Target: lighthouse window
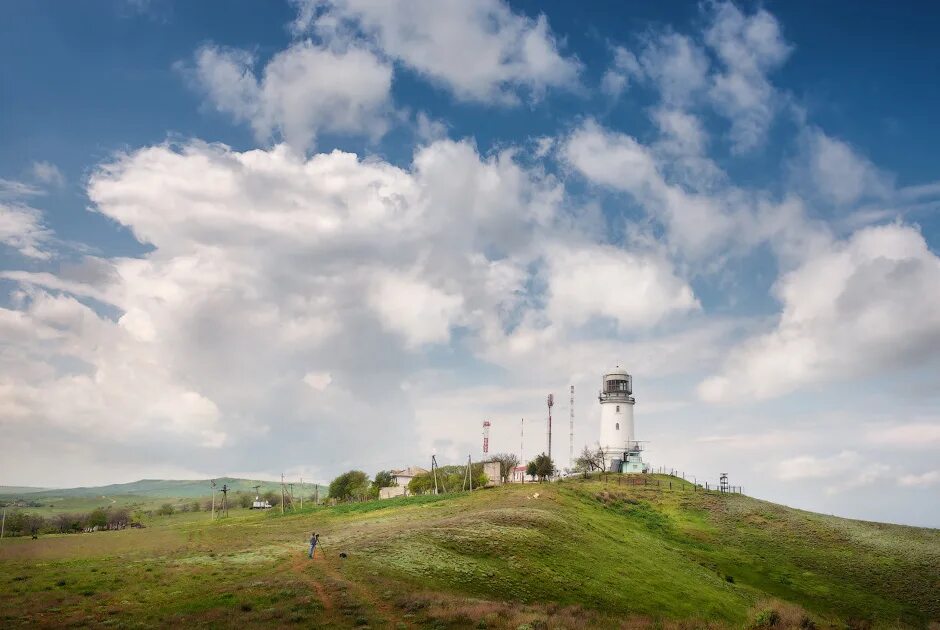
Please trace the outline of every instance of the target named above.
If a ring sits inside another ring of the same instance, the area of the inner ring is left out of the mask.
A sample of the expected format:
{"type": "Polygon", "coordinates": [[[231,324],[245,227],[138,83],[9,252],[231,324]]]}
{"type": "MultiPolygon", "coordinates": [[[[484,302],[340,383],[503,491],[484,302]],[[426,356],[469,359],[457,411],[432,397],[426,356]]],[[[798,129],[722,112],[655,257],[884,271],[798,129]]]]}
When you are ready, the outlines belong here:
{"type": "Polygon", "coordinates": [[[619,430],[619,423],[616,423],[615,426],[616,430],[620,431],[619,430]]]}
{"type": "Polygon", "coordinates": [[[616,412],[619,413],[620,411],[620,407],[618,404],[616,407],[616,412]]]}

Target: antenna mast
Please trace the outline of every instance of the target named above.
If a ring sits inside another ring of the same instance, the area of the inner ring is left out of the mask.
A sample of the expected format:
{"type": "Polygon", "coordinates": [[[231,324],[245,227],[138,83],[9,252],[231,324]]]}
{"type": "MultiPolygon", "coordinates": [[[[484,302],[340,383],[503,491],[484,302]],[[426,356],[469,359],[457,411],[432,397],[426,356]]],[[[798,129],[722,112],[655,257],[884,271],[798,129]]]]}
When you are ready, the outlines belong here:
{"type": "Polygon", "coordinates": [[[550,460],[551,458],[551,449],[552,427],[552,423],[551,410],[554,404],[553,394],[549,394],[547,398],[548,415],[547,438],[547,454],[550,460]]]}
{"type": "Polygon", "coordinates": [[[573,465],[574,459],[573,455],[574,451],[574,385],[570,385],[570,400],[569,404],[570,428],[569,451],[569,468],[573,470],[573,465]]]}
{"type": "Polygon", "coordinates": [[[487,420],[483,422],[483,454],[485,459],[488,453],[489,440],[490,428],[491,425],[490,421],[487,420]]]}

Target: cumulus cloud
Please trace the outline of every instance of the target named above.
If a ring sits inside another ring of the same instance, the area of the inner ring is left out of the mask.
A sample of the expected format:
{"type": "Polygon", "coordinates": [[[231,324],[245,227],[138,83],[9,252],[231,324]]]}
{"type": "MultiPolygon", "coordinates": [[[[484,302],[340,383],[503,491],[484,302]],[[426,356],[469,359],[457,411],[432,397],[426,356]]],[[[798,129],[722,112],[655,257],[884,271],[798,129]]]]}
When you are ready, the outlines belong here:
{"type": "Polygon", "coordinates": [[[706,401],[718,402],[775,397],[810,384],[874,374],[887,369],[904,369],[933,360],[940,346],[940,260],[929,248],[917,228],[899,223],[862,229],[844,241],[834,242],[828,249],[808,258],[802,265],[780,278],[774,289],[784,308],[773,331],[748,340],[733,350],[721,374],[703,381],[698,391],[706,401]]]}
{"type": "Polygon", "coordinates": [[[504,103],[516,103],[520,90],[537,98],[548,88],[566,88],[576,85],[579,65],[576,60],[563,56],[544,15],[532,18],[514,12],[502,0],[439,2],[435,0],[374,2],[369,0],[294,0],[300,12],[293,28],[299,33],[312,31],[325,41],[344,44],[364,41],[385,55],[429,80],[446,88],[461,100],[504,103]]]}
{"type": "Polygon", "coordinates": [[[260,142],[281,138],[297,150],[303,151],[313,146],[319,133],[330,132],[377,138],[387,130],[392,76],[392,66],[369,51],[354,47],[336,50],[316,45],[309,41],[299,41],[273,56],[262,69],[260,79],[255,73],[256,59],[247,51],[207,45],[196,51],[192,67],[181,66],[193,80],[195,86],[204,93],[208,103],[218,111],[231,115],[235,121],[249,123],[260,142]]]}
{"type": "Polygon", "coordinates": [[[595,246],[579,248],[568,248],[561,246],[552,249],[547,312],[552,322],[577,326],[585,324],[593,317],[604,317],[615,321],[623,330],[654,325],[668,315],[698,309],[699,305],[690,287],[675,275],[671,264],[666,258],[650,254],[642,254],[608,246],[595,246]],[[618,290],[627,286],[630,290],[618,290]]]}

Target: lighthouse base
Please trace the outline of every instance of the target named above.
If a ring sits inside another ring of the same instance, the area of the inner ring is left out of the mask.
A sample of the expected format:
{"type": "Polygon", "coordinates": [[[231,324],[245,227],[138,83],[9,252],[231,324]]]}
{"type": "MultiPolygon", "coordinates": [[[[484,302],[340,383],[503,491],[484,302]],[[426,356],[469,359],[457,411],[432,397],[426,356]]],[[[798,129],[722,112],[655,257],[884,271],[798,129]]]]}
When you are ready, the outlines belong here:
{"type": "Polygon", "coordinates": [[[641,451],[638,449],[633,450],[610,452],[605,452],[605,469],[610,472],[629,474],[640,474],[648,472],[649,468],[647,464],[643,461],[641,451]]]}

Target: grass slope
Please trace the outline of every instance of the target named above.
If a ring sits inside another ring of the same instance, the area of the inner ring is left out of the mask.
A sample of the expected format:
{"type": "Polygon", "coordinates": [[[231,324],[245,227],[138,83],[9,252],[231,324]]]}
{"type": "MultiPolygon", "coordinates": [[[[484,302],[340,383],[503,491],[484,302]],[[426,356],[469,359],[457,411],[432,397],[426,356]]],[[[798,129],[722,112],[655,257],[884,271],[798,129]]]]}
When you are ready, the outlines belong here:
{"type": "Polygon", "coordinates": [[[624,479],[614,475],[607,480],[518,485],[460,495],[416,497],[311,509],[299,514],[236,512],[211,524],[203,513],[152,519],[145,530],[6,540],[0,550],[0,626],[83,624],[106,621],[115,625],[219,625],[266,626],[296,623],[320,627],[588,627],[744,627],[779,617],[776,627],[925,627],[940,620],[940,531],[861,522],[803,512],[742,496],[700,492],[674,478],[649,477],[650,485],[621,485],[624,479]],[[309,562],[303,545],[311,530],[320,531],[326,556],[309,562]]]}

